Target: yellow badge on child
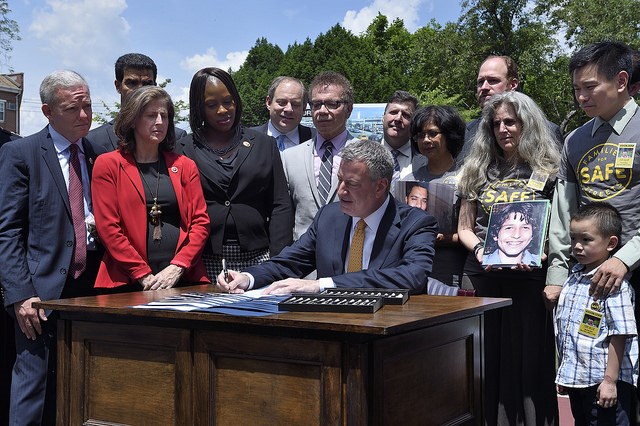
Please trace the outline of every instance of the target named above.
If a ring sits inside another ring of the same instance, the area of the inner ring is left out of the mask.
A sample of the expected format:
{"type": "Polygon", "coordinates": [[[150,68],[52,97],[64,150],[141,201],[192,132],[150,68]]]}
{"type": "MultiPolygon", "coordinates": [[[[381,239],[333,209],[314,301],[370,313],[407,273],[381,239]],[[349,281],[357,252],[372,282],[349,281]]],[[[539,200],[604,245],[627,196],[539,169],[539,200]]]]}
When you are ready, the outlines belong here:
{"type": "Polygon", "coordinates": [[[600,326],[603,315],[601,305],[597,302],[594,301],[591,305],[591,309],[586,308],[579,328],[579,334],[592,338],[596,338],[600,331],[600,326]]]}
{"type": "Polygon", "coordinates": [[[536,172],[533,172],[528,180],[527,187],[539,191],[543,191],[549,176],[549,174],[536,172]]]}
{"type": "Polygon", "coordinates": [[[619,143],[615,163],[615,168],[620,168],[631,169],[633,166],[633,162],[635,154],[636,143],[619,143]]]}

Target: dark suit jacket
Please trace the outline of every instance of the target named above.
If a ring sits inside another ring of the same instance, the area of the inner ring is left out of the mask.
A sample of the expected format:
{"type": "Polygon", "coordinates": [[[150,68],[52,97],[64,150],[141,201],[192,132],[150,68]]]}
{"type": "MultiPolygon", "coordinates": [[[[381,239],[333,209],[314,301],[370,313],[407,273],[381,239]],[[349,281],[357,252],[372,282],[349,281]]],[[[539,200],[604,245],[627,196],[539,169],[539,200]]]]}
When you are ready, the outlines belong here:
{"type": "Polygon", "coordinates": [[[293,222],[293,215],[285,177],[278,148],[267,136],[243,127],[233,173],[228,189],[223,189],[218,182],[209,164],[201,161],[196,154],[193,133],[179,140],[176,145],[176,152],[183,154],[195,161],[200,173],[200,177],[211,223],[210,243],[214,254],[221,254],[225,227],[228,215],[232,216],[236,226],[240,247],[245,251],[269,248],[271,255],[275,255],[292,242],[293,222]]]}
{"type": "Polygon", "coordinates": [[[21,136],[0,127],[0,146],[9,141],[19,139],[21,138],[21,136]]]}
{"type": "MultiPolygon", "coordinates": [[[[97,232],[106,250],[96,278],[95,287],[114,287],[134,283],[139,279],[152,272],[147,261],[147,227],[148,213],[143,183],[133,155],[123,154],[118,150],[100,156],[96,161],[92,181],[92,196],[97,232]]],[[[174,258],[171,263],[186,269],[181,281],[188,282],[208,282],[204,265],[200,257],[209,234],[209,220],[196,165],[188,158],[171,152],[163,154],[180,212],[180,231],[174,258]]]]}
{"type": "MultiPolygon", "coordinates": [[[[302,143],[314,137],[316,132],[316,128],[311,128],[298,124],[299,143],[302,143]]],[[[251,129],[263,134],[268,135],[268,122],[259,126],[251,127],[251,129]]]]}
{"type": "MultiPolygon", "coordinates": [[[[116,150],[118,146],[118,140],[114,130],[114,120],[113,120],[90,131],[87,137],[93,144],[101,148],[106,152],[108,152],[116,150]]],[[[187,135],[186,131],[177,127],[175,128],[176,140],[178,140],[187,135]]]]}
{"type": "Polygon", "coordinates": [[[344,273],[352,219],[341,211],[339,203],[331,203],[319,210],[307,232],[292,245],[284,249],[279,255],[264,263],[246,270],[255,278],[254,286],[258,288],[289,277],[303,278],[317,268],[317,278],[331,277],[337,287],[373,287],[410,289],[414,293],[424,293],[428,278],[431,272],[437,228],[436,220],[427,213],[419,209],[407,206],[391,197],[382,219],[375,238],[368,269],[351,273],[344,273]]]}
{"type": "MultiPolygon", "coordinates": [[[[5,290],[5,307],[37,295],[42,300],[58,299],[61,295],[72,259],[75,243],[75,238],[69,203],[68,191],[55,149],[47,128],[33,135],[4,144],[0,150],[0,199],[3,205],[0,212],[0,281],[5,290]]],[[[83,145],[89,173],[97,155],[102,153],[83,138],[83,145]]]]}

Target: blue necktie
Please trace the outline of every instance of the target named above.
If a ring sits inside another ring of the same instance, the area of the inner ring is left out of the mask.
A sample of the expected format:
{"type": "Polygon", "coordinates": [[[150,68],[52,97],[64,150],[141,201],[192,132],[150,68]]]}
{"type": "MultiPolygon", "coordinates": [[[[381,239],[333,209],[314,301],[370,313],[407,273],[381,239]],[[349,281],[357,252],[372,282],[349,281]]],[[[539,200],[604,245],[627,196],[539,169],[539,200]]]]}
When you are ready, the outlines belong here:
{"type": "Polygon", "coordinates": [[[276,139],[277,145],[280,152],[284,151],[285,149],[285,140],[286,136],[281,134],[276,139]]]}

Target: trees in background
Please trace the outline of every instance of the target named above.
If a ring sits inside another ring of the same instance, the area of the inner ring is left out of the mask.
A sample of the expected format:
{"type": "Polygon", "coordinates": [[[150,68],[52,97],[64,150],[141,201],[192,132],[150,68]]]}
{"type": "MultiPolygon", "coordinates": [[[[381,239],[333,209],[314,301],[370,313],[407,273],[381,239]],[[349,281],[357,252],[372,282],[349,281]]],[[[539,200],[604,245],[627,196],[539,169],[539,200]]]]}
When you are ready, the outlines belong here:
{"type": "Polygon", "coordinates": [[[415,93],[423,104],[445,104],[455,106],[466,120],[476,117],[480,113],[475,98],[475,80],[480,62],[489,54],[510,55],[519,65],[522,91],[535,99],[551,120],[559,124],[566,133],[587,119],[575,108],[570,77],[567,71],[568,59],[573,52],[588,43],[607,39],[623,41],[637,49],[640,38],[640,16],[637,12],[640,0],[623,0],[595,2],[582,0],[463,0],[461,16],[457,22],[450,22],[443,25],[433,21],[413,33],[408,31],[400,19],[391,22],[380,13],[363,34],[355,35],[337,24],[315,39],[289,45],[285,52],[261,37],[250,51],[245,63],[233,75],[244,103],[244,124],[255,125],[269,120],[264,99],[272,79],[279,75],[295,76],[308,84],[317,73],[328,69],[342,73],[353,83],[356,102],[384,103],[394,90],[401,89],[415,93]]]}
{"type": "Polygon", "coordinates": [[[12,42],[21,39],[19,33],[19,27],[16,21],[9,18],[11,11],[9,8],[7,0],[0,0],[0,67],[3,68],[7,67],[8,72],[13,72],[13,69],[9,65],[10,55],[13,48],[12,42]]]}

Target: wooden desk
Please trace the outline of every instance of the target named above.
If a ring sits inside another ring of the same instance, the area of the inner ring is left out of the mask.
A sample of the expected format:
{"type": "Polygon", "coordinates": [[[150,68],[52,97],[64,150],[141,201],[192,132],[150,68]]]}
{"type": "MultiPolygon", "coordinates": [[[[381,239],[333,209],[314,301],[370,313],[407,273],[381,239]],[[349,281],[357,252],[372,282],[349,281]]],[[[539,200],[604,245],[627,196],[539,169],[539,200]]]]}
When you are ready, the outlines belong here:
{"type": "Polygon", "coordinates": [[[211,291],[208,286],[41,302],[38,306],[59,311],[58,340],[58,425],[98,424],[166,425],[339,425],[481,424],[482,319],[484,311],[509,305],[511,300],[468,297],[414,296],[404,306],[386,306],[374,314],[285,313],[263,317],[240,317],[203,313],[141,310],[128,307],[187,291],[211,291]]]}

